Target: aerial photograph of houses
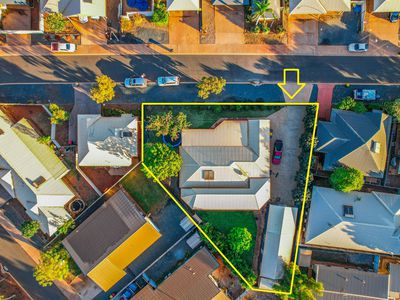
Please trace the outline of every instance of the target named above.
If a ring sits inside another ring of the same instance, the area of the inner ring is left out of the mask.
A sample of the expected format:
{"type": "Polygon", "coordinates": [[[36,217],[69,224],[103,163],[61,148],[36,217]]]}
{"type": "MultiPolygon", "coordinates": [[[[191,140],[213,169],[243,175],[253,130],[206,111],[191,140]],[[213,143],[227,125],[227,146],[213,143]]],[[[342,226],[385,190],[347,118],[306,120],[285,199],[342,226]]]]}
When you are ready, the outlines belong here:
{"type": "Polygon", "coordinates": [[[400,0],[0,0],[0,300],[385,300],[400,300],[400,0]]]}

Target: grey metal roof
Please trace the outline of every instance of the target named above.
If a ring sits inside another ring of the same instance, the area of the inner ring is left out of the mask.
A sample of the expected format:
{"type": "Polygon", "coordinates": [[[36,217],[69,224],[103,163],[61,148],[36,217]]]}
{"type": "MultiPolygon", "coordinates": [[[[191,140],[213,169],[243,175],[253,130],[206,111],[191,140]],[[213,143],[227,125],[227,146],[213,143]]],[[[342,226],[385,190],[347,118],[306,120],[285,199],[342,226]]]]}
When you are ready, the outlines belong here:
{"type": "Polygon", "coordinates": [[[100,262],[105,257],[115,249],[142,226],[146,222],[144,218],[134,205],[128,198],[122,190],[119,190],[70,234],[62,242],[65,247],[84,274],[86,274],[100,262]]]}
{"type": "Polygon", "coordinates": [[[380,111],[376,111],[364,113],[355,113],[355,112],[333,109],[329,123],[321,120],[318,124],[317,136],[318,140],[316,151],[320,152],[325,154],[323,170],[331,170],[340,164],[359,169],[367,176],[382,178],[385,170],[387,153],[387,147],[389,140],[391,118],[380,111]],[[376,142],[380,144],[380,153],[373,152],[372,145],[376,142]]]}
{"type": "Polygon", "coordinates": [[[390,273],[390,291],[394,293],[400,293],[400,264],[390,264],[390,269],[389,267],[390,273]]]}
{"type": "Polygon", "coordinates": [[[375,273],[373,272],[367,272],[354,269],[348,269],[340,267],[320,265],[316,264],[314,268],[316,275],[316,280],[323,283],[324,289],[324,295],[317,299],[366,299],[367,296],[370,299],[388,299],[388,294],[389,276],[375,273]]]}

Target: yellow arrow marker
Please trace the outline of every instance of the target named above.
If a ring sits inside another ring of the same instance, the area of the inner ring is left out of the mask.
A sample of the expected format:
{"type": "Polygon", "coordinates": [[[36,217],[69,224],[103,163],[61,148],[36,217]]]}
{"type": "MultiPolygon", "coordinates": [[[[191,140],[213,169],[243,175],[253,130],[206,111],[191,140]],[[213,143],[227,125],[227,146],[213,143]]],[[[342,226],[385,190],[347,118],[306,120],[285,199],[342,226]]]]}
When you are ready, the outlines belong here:
{"type": "Polygon", "coordinates": [[[305,83],[301,83],[300,80],[300,71],[299,69],[291,68],[285,68],[283,71],[283,82],[279,83],[278,84],[278,85],[285,94],[291,99],[293,99],[306,85],[305,83]],[[286,76],[288,72],[295,72],[296,74],[296,79],[297,89],[292,93],[286,90],[287,82],[287,76],[286,76]]]}

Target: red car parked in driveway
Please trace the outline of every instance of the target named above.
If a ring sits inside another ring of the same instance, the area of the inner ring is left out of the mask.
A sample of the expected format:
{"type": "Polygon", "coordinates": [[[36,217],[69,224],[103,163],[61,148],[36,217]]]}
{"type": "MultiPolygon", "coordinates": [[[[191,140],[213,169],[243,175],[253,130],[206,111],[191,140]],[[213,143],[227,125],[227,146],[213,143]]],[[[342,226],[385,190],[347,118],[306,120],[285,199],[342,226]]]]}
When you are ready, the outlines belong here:
{"type": "Polygon", "coordinates": [[[283,142],[280,140],[276,140],[274,144],[274,148],[272,160],[272,163],[276,165],[279,165],[281,161],[282,157],[283,146],[283,142]]]}

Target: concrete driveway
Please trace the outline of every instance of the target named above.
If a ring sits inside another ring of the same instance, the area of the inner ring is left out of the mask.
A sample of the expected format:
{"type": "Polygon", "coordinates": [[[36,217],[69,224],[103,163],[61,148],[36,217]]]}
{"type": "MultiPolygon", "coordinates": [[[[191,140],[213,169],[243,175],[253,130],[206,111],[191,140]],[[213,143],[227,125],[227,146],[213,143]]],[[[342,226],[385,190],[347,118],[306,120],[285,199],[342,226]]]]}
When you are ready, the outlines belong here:
{"type": "Polygon", "coordinates": [[[271,198],[274,203],[279,203],[287,205],[293,205],[292,191],[296,186],[295,177],[299,166],[298,157],[300,153],[299,146],[299,138],[304,130],[303,121],[302,121],[305,114],[305,106],[284,107],[277,112],[269,116],[271,123],[272,133],[271,146],[271,150],[276,139],[279,139],[283,141],[283,154],[280,166],[271,164],[271,168],[272,172],[271,177],[271,198]]]}

